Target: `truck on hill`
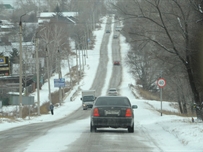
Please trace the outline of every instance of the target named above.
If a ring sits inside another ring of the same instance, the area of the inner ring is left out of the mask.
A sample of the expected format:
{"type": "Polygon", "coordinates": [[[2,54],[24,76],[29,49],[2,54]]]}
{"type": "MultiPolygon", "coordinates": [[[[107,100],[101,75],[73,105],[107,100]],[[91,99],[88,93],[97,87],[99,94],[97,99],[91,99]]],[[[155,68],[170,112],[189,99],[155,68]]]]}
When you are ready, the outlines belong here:
{"type": "Polygon", "coordinates": [[[85,110],[89,108],[92,108],[94,101],[96,98],[95,94],[95,90],[83,90],[82,93],[82,97],[81,98],[82,102],[82,106],[83,110],[85,110]]]}

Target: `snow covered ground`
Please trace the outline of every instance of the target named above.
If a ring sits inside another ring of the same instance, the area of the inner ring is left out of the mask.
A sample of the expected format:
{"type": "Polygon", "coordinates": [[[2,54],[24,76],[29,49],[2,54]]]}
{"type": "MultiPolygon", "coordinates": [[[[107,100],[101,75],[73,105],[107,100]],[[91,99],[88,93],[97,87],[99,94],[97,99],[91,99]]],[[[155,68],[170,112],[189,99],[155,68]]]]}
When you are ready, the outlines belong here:
{"type": "MultiPolygon", "coordinates": [[[[203,152],[203,144],[201,144],[203,140],[203,123],[196,121],[193,123],[191,122],[191,118],[187,118],[174,115],[159,115],[161,114],[155,110],[160,108],[160,101],[153,101],[142,99],[136,99],[133,95],[128,85],[130,83],[134,83],[134,81],[128,73],[128,69],[123,65],[123,80],[119,89],[121,91],[120,94],[126,96],[130,99],[132,104],[138,105],[138,109],[135,110],[135,133],[136,131],[136,126],[141,127],[149,133],[149,136],[156,140],[159,147],[165,151],[190,152],[203,152]]],[[[64,101],[60,107],[56,107],[54,111],[55,115],[42,115],[37,117],[33,117],[24,119],[18,119],[18,121],[13,122],[6,119],[0,118],[0,131],[6,130],[15,127],[33,123],[37,123],[57,120],[70,114],[81,106],[80,93],[78,95],[73,101],[70,101],[70,98],[80,86],[81,89],[89,89],[93,81],[93,76],[95,75],[98,64],[99,54],[100,47],[102,38],[104,33],[105,24],[101,24],[102,28],[99,30],[95,31],[96,41],[94,50],[88,50],[88,59],[86,60],[87,64],[85,67],[85,75],[82,81],[76,86],[72,90],[64,101]]],[[[43,141],[53,135],[54,135],[55,129],[52,129],[45,135],[31,143],[27,149],[27,151],[35,151],[39,150],[44,151],[54,150],[59,151],[65,149],[64,145],[74,142],[78,138],[83,133],[78,131],[71,133],[72,138],[68,139],[65,135],[63,140],[61,136],[61,142],[52,141],[54,146],[49,146],[53,144],[49,142],[47,146],[43,141]],[[33,146],[37,144],[40,146],[33,146]],[[67,143],[62,143],[64,141],[67,143]]],[[[86,120],[82,120],[78,122],[61,127],[60,129],[65,130],[69,130],[68,128],[73,128],[77,129],[78,128],[73,126],[85,126],[81,128],[89,127],[89,119],[86,120]]],[[[124,62],[125,54],[129,48],[128,44],[125,43],[125,38],[120,34],[121,50],[122,62],[124,62]]],[[[40,93],[40,99],[41,103],[48,101],[48,84],[44,84],[40,93]]],[[[167,102],[163,101],[163,110],[174,111],[178,111],[175,109],[167,102]]],[[[51,91],[53,92],[59,88],[54,88],[53,79],[58,78],[57,74],[51,78],[51,91]]],[[[67,68],[63,68],[62,74],[64,75],[68,72],[67,68]]],[[[110,60],[111,58],[111,53],[108,53],[110,60]]],[[[110,42],[108,48],[112,48],[110,42]]],[[[37,99],[36,93],[34,93],[35,99],[37,99]]],[[[11,108],[5,108],[4,106],[4,111],[11,108]]],[[[105,86],[108,86],[108,82],[107,80],[105,86]]],[[[112,33],[109,38],[112,39],[112,33]]],[[[107,20],[104,18],[104,22],[107,20]]],[[[110,63],[108,66],[112,66],[110,63]]]]}

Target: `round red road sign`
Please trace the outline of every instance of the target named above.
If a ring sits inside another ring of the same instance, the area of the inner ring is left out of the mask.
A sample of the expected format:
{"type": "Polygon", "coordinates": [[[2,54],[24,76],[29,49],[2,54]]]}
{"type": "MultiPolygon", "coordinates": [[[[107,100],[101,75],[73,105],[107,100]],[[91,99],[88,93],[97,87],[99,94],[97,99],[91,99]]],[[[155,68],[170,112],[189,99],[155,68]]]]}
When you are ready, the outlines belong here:
{"type": "Polygon", "coordinates": [[[157,85],[161,88],[163,88],[166,84],[166,80],[162,78],[159,78],[157,82],[157,85]]]}

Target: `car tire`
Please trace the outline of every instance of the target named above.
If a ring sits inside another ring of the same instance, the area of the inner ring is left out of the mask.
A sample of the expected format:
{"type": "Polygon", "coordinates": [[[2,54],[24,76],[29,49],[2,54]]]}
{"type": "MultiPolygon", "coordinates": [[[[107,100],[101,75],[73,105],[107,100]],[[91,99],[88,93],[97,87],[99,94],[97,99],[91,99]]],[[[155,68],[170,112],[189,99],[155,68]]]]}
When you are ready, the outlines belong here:
{"type": "Polygon", "coordinates": [[[90,132],[96,132],[97,128],[90,123],[90,132]]]}
{"type": "Polygon", "coordinates": [[[133,123],[132,127],[128,127],[128,132],[130,133],[134,133],[134,125],[133,123]]]}

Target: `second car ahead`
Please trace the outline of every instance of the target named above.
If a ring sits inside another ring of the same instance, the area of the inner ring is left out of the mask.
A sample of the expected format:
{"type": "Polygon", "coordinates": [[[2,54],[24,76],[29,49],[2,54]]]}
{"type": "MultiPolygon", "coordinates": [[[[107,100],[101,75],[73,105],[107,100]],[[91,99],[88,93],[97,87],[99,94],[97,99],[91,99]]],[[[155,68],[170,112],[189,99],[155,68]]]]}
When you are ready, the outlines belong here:
{"type": "Polygon", "coordinates": [[[110,96],[114,95],[112,96],[117,96],[118,94],[118,93],[116,88],[110,88],[108,91],[108,95],[110,96]]]}
{"type": "Polygon", "coordinates": [[[112,64],[117,65],[119,66],[120,65],[120,61],[114,61],[115,62],[112,64]]]}
{"type": "Polygon", "coordinates": [[[137,109],[137,105],[132,105],[132,107],[130,101],[127,97],[123,96],[99,96],[95,101],[93,107],[91,111],[90,130],[92,132],[97,131],[97,128],[109,128],[107,127],[114,128],[127,128],[128,130],[128,132],[134,132],[134,114],[133,109],[137,109]]]}

